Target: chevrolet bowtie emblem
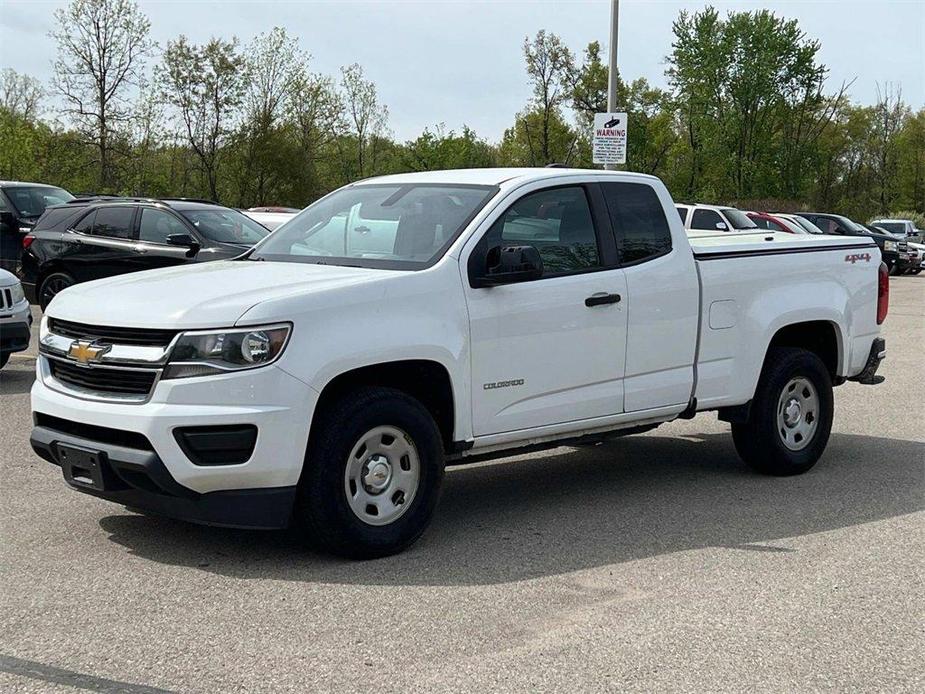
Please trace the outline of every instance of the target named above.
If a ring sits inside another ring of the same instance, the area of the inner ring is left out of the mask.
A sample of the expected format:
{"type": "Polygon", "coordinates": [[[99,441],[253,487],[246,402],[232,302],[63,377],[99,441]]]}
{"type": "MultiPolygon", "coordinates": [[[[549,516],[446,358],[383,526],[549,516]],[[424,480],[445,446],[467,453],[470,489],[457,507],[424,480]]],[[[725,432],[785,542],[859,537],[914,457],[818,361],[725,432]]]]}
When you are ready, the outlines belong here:
{"type": "Polygon", "coordinates": [[[81,364],[87,365],[91,362],[99,362],[104,354],[111,349],[111,345],[94,345],[92,342],[83,340],[75,340],[70,346],[67,353],[68,357],[76,361],[81,364]]]}

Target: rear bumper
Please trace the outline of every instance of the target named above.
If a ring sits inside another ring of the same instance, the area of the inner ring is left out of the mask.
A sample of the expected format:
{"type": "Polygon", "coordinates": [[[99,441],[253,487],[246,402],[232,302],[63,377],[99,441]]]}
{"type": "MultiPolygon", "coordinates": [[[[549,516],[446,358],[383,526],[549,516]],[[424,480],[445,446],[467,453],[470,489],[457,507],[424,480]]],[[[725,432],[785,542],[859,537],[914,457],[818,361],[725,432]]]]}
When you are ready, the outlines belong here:
{"type": "Polygon", "coordinates": [[[170,517],[203,524],[239,528],[274,529],[288,527],[296,491],[296,486],[217,491],[201,494],[178,483],[153,449],[135,448],[72,435],[47,426],[35,426],[29,439],[33,450],[45,460],[61,467],[66,482],[76,490],[129,507],[158,513],[170,517]],[[98,453],[92,480],[85,474],[78,474],[61,451],[61,445],[88,449],[98,453]]]}
{"type": "Polygon", "coordinates": [[[867,361],[863,369],[859,374],[848,379],[866,385],[875,385],[883,382],[885,377],[876,374],[880,364],[886,355],[885,338],[877,337],[873,342],[870,349],[867,361]]]}

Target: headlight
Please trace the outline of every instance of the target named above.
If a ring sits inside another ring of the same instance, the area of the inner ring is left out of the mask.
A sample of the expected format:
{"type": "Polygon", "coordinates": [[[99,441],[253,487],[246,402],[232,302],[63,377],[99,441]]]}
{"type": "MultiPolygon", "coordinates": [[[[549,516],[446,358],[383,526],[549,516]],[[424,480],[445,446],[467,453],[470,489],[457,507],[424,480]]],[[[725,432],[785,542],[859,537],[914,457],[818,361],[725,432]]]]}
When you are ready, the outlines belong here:
{"type": "Polygon", "coordinates": [[[897,251],[897,243],[894,241],[884,241],[884,251],[897,251]]]}
{"type": "Polygon", "coordinates": [[[24,291],[21,283],[17,283],[11,287],[12,301],[13,305],[17,304],[25,299],[24,291]]]}
{"type": "Polygon", "coordinates": [[[272,325],[220,331],[195,331],[182,333],[172,349],[163,375],[164,379],[211,375],[263,366],[275,361],[282,352],[287,342],[290,331],[290,325],[272,325]]]}

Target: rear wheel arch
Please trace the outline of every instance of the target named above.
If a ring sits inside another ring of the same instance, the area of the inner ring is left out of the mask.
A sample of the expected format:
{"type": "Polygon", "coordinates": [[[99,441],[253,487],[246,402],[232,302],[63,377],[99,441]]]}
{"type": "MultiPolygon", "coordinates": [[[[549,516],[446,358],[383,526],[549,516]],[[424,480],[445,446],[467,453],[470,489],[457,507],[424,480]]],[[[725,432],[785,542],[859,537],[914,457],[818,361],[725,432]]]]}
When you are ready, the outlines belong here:
{"type": "Polygon", "coordinates": [[[843,340],[837,324],[828,320],[813,320],[789,324],[778,329],[769,341],[762,364],[763,370],[767,365],[769,356],[773,354],[776,348],[790,347],[804,349],[817,355],[825,366],[833,382],[839,383],[838,373],[842,370],[844,355],[843,340]]]}

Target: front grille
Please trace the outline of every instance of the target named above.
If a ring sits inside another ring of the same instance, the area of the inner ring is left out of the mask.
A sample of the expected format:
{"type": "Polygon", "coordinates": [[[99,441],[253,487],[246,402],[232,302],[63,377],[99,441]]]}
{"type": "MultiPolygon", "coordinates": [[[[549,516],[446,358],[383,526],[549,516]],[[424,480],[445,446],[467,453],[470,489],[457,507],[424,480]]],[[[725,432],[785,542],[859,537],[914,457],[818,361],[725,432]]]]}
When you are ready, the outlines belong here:
{"type": "Polygon", "coordinates": [[[153,370],[132,370],[121,368],[95,367],[88,368],[53,359],[48,360],[51,375],[57,380],[67,385],[99,392],[123,395],[148,395],[155,381],[157,372],[153,370]]]}
{"type": "Polygon", "coordinates": [[[0,310],[5,310],[13,307],[12,293],[10,289],[6,288],[4,289],[0,289],[0,310]]]}
{"type": "Polygon", "coordinates": [[[108,344],[114,344],[144,346],[159,346],[163,347],[168,346],[179,331],[164,329],[132,328],[90,325],[49,318],[49,330],[56,334],[76,339],[81,339],[108,344]]]}

